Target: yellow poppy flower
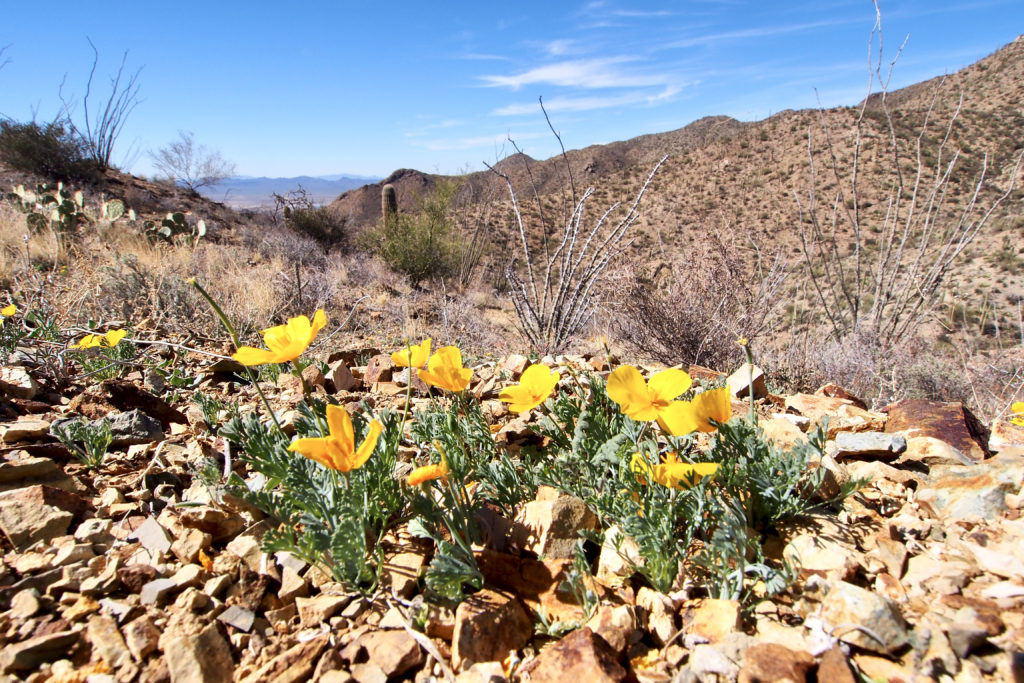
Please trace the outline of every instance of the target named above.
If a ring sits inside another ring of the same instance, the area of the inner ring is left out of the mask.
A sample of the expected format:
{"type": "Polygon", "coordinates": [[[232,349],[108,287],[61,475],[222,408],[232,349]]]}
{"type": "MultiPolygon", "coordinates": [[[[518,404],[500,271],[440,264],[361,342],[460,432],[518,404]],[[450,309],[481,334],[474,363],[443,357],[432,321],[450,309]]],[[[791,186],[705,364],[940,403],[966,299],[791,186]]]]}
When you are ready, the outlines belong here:
{"type": "Polygon", "coordinates": [[[623,413],[636,421],[648,421],[657,419],[673,400],[690,388],[692,381],[689,375],[682,370],[673,368],[654,374],[649,383],[644,381],[640,371],[632,366],[621,366],[610,374],[607,384],[607,393],[612,400],[619,404],[623,413]]]}
{"type": "Polygon", "coordinates": [[[514,413],[521,413],[529,410],[541,404],[552,392],[560,379],[560,374],[546,366],[538,364],[529,366],[522,374],[518,385],[507,387],[499,393],[499,401],[510,403],[509,410],[514,413]]]}
{"type": "Polygon", "coordinates": [[[17,311],[15,304],[11,304],[1,309],[0,310],[0,315],[7,317],[13,316],[17,311]]]}
{"type": "Polygon", "coordinates": [[[327,406],[326,413],[329,435],[325,437],[315,438],[298,438],[287,447],[289,451],[296,452],[321,464],[326,467],[343,472],[347,472],[359,468],[368,460],[374,449],[382,430],[382,424],[375,419],[371,422],[365,439],[358,449],[355,448],[355,439],[351,418],[343,407],[332,404],[327,406]]]}
{"type": "Polygon", "coordinates": [[[1024,401],[1016,402],[1011,405],[1011,411],[1015,414],[1010,420],[1011,423],[1024,427],[1024,401]]]}
{"type": "Polygon", "coordinates": [[[646,483],[644,478],[648,478],[663,486],[670,488],[686,489],[700,481],[703,477],[713,475],[720,466],[716,463],[681,463],[673,456],[672,461],[657,465],[651,466],[641,454],[635,453],[632,458],[630,466],[632,471],[639,476],[642,483],[646,483]]]}
{"type": "Polygon", "coordinates": [[[428,338],[419,345],[414,345],[408,348],[397,351],[391,354],[391,359],[394,364],[399,367],[406,367],[421,368],[426,364],[430,355],[431,343],[431,339],[428,338]]]}
{"type": "Polygon", "coordinates": [[[408,484],[411,486],[416,486],[429,481],[443,478],[447,476],[449,472],[446,464],[442,461],[441,463],[418,467],[411,472],[408,476],[408,484]]]}
{"type": "Polygon", "coordinates": [[[111,330],[103,335],[94,335],[92,334],[86,335],[77,343],[72,345],[71,348],[87,349],[88,348],[103,347],[114,348],[126,335],[126,330],[111,330]]]}
{"type": "Polygon", "coordinates": [[[731,416],[731,400],[728,388],[722,388],[706,391],[698,395],[691,401],[674,401],[659,415],[658,423],[664,431],[674,436],[681,436],[695,431],[713,432],[716,428],[709,422],[709,418],[724,424],[731,416]]]}
{"type": "Polygon", "coordinates": [[[326,317],[322,308],[314,314],[312,322],[304,315],[288,319],[287,324],[265,329],[261,333],[268,349],[262,349],[246,346],[240,348],[231,357],[246,366],[274,363],[283,363],[296,359],[306,350],[320,330],[326,326],[326,317]]]}
{"type": "Polygon", "coordinates": [[[468,386],[472,373],[471,369],[463,367],[461,353],[456,346],[447,346],[437,350],[428,362],[426,370],[420,369],[417,374],[426,383],[450,391],[456,392],[464,390],[468,386]]]}

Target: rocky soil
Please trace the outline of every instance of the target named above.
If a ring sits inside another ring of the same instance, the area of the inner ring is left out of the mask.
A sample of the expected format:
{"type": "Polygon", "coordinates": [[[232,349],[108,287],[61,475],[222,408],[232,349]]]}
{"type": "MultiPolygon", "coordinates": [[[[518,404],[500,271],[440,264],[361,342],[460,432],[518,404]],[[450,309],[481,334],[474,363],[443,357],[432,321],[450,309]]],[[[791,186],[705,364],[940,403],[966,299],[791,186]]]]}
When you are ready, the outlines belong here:
{"type": "MultiPolygon", "coordinates": [[[[452,610],[424,603],[418,582],[432,549],[402,532],[388,539],[387,569],[381,589],[373,596],[347,593],[325,575],[288,554],[265,555],[259,541],[271,522],[198,475],[210,461],[241,470],[225,441],[212,435],[197,405],[183,411],[164,401],[158,376],[138,374],[62,395],[41,388],[28,367],[0,367],[2,460],[0,464],[0,681],[275,681],[562,681],[587,677],[587,681],[1024,681],[1024,429],[1002,422],[982,426],[962,405],[908,400],[876,412],[834,385],[811,395],[774,396],[761,389],[758,403],[765,431],[779,443],[791,443],[828,415],[830,452],[822,461],[836,480],[864,477],[868,483],[835,510],[824,511],[787,526],[764,541],[770,553],[798,564],[801,577],[788,592],[744,610],[734,601],[712,599],[684,590],[666,595],[623,577],[618,553],[604,551],[596,566],[602,604],[586,625],[561,636],[537,635],[535,612],[541,607],[550,620],[578,618],[582,611],[559,587],[577,530],[589,517],[582,502],[544,489],[477,556],[488,585],[452,610]],[[88,470],[49,434],[53,422],[72,415],[112,418],[115,442],[101,469],[88,470]],[[508,536],[517,537],[518,554],[507,551],[508,536]]],[[[405,391],[382,354],[361,367],[346,353],[333,361],[327,377],[311,372],[312,383],[346,403],[365,400],[379,407],[400,401],[405,391]]],[[[496,439],[513,449],[534,437],[522,418],[511,419],[497,399],[499,367],[514,380],[527,361],[519,356],[477,366],[472,388],[496,423],[496,439]]],[[[256,405],[252,389],[232,381],[223,363],[202,371],[203,390],[256,405]]],[[[283,376],[270,397],[283,414],[302,396],[292,377],[283,376]]],[[[565,357],[554,363],[606,370],[600,358],[565,357]]]]}

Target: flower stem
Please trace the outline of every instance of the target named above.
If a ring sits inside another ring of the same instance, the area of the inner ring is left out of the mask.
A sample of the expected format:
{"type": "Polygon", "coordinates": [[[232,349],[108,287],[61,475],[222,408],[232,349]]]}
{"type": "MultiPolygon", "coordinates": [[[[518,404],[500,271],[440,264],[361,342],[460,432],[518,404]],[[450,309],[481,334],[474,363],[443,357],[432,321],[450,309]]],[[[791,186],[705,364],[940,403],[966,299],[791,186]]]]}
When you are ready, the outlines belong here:
{"type": "MultiPolygon", "coordinates": [[[[237,332],[224,312],[218,304],[194,278],[190,278],[188,282],[206,299],[231,338],[236,352],[240,347],[237,332]]],[[[248,377],[254,386],[269,414],[273,423],[279,432],[284,436],[284,432],[267,398],[259,385],[258,378],[249,366],[245,366],[248,377]]]]}

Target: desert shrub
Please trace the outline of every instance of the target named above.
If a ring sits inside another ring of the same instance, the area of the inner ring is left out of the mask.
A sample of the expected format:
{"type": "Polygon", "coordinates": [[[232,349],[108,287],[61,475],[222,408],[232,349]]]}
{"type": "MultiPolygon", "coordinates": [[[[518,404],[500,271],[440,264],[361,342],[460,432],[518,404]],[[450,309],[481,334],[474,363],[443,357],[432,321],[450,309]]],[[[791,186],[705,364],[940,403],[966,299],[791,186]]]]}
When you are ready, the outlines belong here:
{"type": "Polygon", "coordinates": [[[95,162],[89,158],[87,145],[65,122],[57,120],[44,125],[34,122],[21,123],[10,120],[0,121],[0,160],[13,169],[51,180],[94,182],[99,178],[99,171],[95,162]]]}
{"type": "Polygon", "coordinates": [[[345,221],[335,215],[326,207],[316,205],[312,198],[305,189],[301,187],[284,195],[273,194],[276,203],[275,214],[283,218],[285,226],[297,233],[311,238],[327,249],[337,246],[343,246],[345,241],[345,221]]]}
{"type": "Polygon", "coordinates": [[[409,214],[399,214],[384,218],[373,228],[363,233],[361,241],[364,247],[378,254],[394,269],[406,275],[414,286],[425,280],[446,277],[454,272],[461,262],[461,246],[451,213],[452,203],[459,185],[450,181],[440,181],[430,193],[418,200],[416,212],[409,214]]]}
{"type": "Polygon", "coordinates": [[[747,256],[724,244],[717,235],[709,235],[696,252],[689,252],[686,264],[661,264],[655,272],[633,273],[618,285],[625,297],[611,318],[613,331],[636,352],[667,364],[692,363],[727,370],[742,360],[743,350],[734,341],[741,336],[755,342],[773,329],[781,300],[779,292],[789,272],[779,257],[773,257],[764,264],[758,252],[747,256]]]}
{"type": "Polygon", "coordinates": [[[317,207],[301,208],[291,211],[286,220],[286,224],[294,231],[312,238],[322,245],[330,247],[339,245],[344,242],[344,221],[333,215],[327,207],[317,207]]]}

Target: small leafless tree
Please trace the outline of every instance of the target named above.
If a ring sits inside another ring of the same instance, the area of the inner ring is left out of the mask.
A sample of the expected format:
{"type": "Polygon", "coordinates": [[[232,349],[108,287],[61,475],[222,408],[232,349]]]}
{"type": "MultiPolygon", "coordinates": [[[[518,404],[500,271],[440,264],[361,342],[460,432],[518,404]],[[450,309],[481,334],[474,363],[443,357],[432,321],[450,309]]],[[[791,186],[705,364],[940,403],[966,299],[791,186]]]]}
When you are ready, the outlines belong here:
{"type": "Polygon", "coordinates": [[[533,348],[543,353],[558,353],[592,317],[594,310],[595,289],[609,263],[631,243],[624,238],[639,216],[638,207],[648,187],[667,156],[662,158],[652,169],[625,215],[616,220],[611,217],[621,205],[618,201],[605,211],[588,231],[583,226],[587,201],[595,191],[591,186],[578,196],[570,163],[560,136],[553,127],[541,100],[540,105],[549,126],[559,143],[567,172],[572,209],[559,232],[545,220],[544,209],[526,157],[512,139],[508,140],[524,161],[538,212],[544,253],[535,255],[530,246],[522,211],[510,176],[486,163],[489,169],[504,180],[509,192],[525,264],[526,280],[517,272],[515,261],[508,267],[506,274],[511,288],[510,292],[521,332],[533,348]],[[542,257],[543,263],[534,263],[542,257]]]}
{"type": "Polygon", "coordinates": [[[116,75],[112,77],[109,97],[97,104],[89,102],[93,92],[93,84],[100,54],[91,39],[87,39],[94,55],[82,103],[82,125],[75,124],[72,114],[75,105],[63,96],[63,82],[60,89],[60,95],[66,118],[73,123],[75,133],[85,141],[92,159],[103,169],[110,168],[114,147],[120,136],[130,114],[139,103],[139,85],[138,80],[142,67],[130,74],[125,73],[128,51],[124,52],[116,75]]]}
{"type": "Polygon", "coordinates": [[[875,2],[876,19],[869,41],[869,90],[858,110],[853,138],[852,162],[841,162],[834,133],[822,107],[818,108],[823,140],[816,140],[808,129],[809,185],[805,196],[795,193],[800,215],[801,247],[813,289],[835,339],[867,333],[884,345],[893,344],[916,329],[933,312],[941,297],[940,287],[951,268],[1013,188],[1021,157],[1017,158],[1005,190],[985,205],[990,159],[986,153],[972,191],[958,206],[951,202],[961,153],[952,140],[963,102],[963,95],[948,117],[936,124],[941,81],[935,86],[916,135],[909,142],[909,155],[900,145],[907,137],[898,135],[889,104],[888,87],[901,47],[883,75],[881,12],[875,2]],[[868,212],[872,200],[860,166],[873,121],[881,122],[881,132],[872,143],[883,147],[878,159],[885,167],[885,187],[881,188],[882,201],[868,212]],[[821,169],[816,165],[816,156],[824,158],[821,169]],[[876,82],[880,92],[871,94],[876,82]]]}
{"type": "Polygon", "coordinates": [[[179,130],[179,139],[149,154],[157,170],[169,179],[193,192],[203,187],[213,185],[235,173],[235,166],[223,158],[218,150],[212,150],[203,145],[197,145],[193,132],[179,130]]]}

